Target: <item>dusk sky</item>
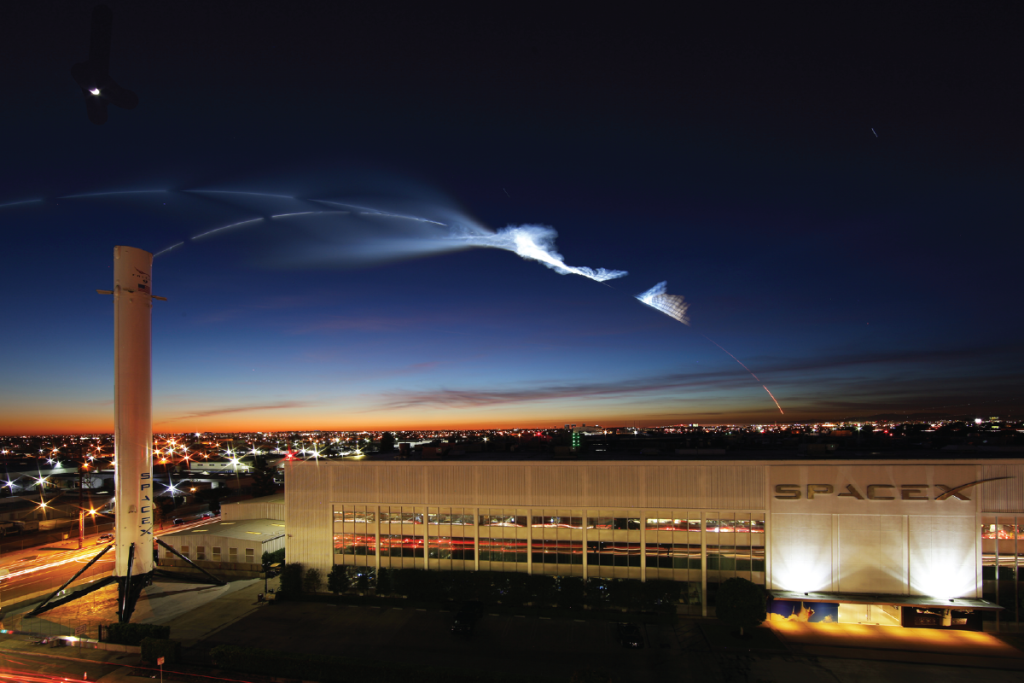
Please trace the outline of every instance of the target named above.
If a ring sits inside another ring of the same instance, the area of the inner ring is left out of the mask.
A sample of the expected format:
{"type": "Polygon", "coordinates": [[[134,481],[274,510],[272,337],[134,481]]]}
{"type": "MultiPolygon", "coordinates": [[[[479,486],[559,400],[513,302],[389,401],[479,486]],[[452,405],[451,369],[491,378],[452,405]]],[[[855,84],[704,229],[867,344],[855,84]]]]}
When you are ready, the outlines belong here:
{"type": "Polygon", "coordinates": [[[812,10],[745,2],[704,14],[678,10],[559,11],[481,4],[476,15],[435,5],[385,9],[348,3],[108,3],[114,11],[110,76],[139,97],[135,110],[110,107],[106,124],[92,124],[70,68],[88,56],[91,3],[0,3],[3,40],[1,235],[0,434],[113,431],[113,303],[94,290],[111,288],[115,244],[157,252],[153,272],[153,335],[154,429],[159,432],[260,430],[532,427],[574,424],[766,423],[867,418],[880,415],[1018,416],[1024,408],[1021,201],[1023,186],[1020,3],[806,5],[812,10]],[[629,272],[604,283],[554,270],[507,250],[470,247],[462,238],[522,225],[550,226],[565,264],[629,272]],[[689,327],[633,298],[661,281],[689,303],[689,327]]]}

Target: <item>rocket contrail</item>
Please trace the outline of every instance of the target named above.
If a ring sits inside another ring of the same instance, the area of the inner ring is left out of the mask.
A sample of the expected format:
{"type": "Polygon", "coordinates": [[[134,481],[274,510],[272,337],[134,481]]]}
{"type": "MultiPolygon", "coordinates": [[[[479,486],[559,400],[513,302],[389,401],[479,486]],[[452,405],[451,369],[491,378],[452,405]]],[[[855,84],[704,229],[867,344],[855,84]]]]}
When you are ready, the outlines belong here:
{"type": "MultiPolygon", "coordinates": [[[[444,252],[476,247],[501,249],[515,253],[522,258],[539,262],[561,274],[573,274],[601,282],[625,276],[627,271],[567,265],[555,246],[557,232],[551,227],[539,225],[510,226],[494,231],[457,211],[438,203],[422,204],[434,217],[428,217],[335,200],[304,198],[292,195],[253,191],[192,188],[183,190],[155,189],[106,191],[62,196],[58,199],[80,199],[166,193],[179,193],[260,199],[280,199],[315,202],[343,208],[349,211],[296,211],[285,213],[269,213],[213,228],[192,236],[190,242],[238,228],[253,226],[273,220],[305,219],[334,213],[341,221],[341,214],[351,214],[352,220],[381,218],[405,221],[423,226],[414,233],[408,230],[363,232],[337,229],[351,227],[347,222],[322,223],[316,228],[325,239],[336,243],[338,248],[327,247],[322,243],[299,259],[356,265],[404,258],[429,256],[444,252]]],[[[0,208],[46,201],[42,199],[30,199],[0,204],[0,208]]],[[[165,253],[180,246],[176,244],[158,253],[165,253]]],[[[295,251],[301,251],[302,245],[294,244],[295,251]]]]}
{"type": "MultiPolygon", "coordinates": [[[[667,294],[667,281],[663,281],[636,297],[640,301],[689,326],[689,319],[686,314],[688,306],[681,295],[667,294]]],[[[726,349],[716,342],[705,335],[701,335],[732,358],[752,376],[766,391],[782,414],[784,414],[783,409],[770,391],[752,371],[743,363],[726,349]]]]}
{"type": "Polygon", "coordinates": [[[726,349],[716,342],[705,335],[702,334],[703,337],[715,345],[741,365],[762,386],[775,403],[781,414],[785,414],[781,406],[770,391],[752,371],[743,363],[726,349]]]}

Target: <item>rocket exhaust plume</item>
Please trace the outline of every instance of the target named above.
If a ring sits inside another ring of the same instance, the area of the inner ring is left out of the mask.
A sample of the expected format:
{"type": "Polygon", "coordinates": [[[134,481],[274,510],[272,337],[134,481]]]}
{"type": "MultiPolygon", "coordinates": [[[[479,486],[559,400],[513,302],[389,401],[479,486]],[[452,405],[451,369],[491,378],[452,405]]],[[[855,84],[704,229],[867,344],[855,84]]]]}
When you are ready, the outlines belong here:
{"type": "Polygon", "coordinates": [[[646,292],[635,296],[638,300],[662,312],[683,324],[690,325],[686,312],[689,306],[681,295],[671,295],[666,292],[667,280],[657,284],[646,292]]]}
{"type": "Polygon", "coordinates": [[[555,248],[556,231],[548,226],[532,225],[509,226],[494,233],[479,231],[452,236],[452,239],[461,241],[471,246],[494,248],[512,251],[524,259],[537,261],[561,274],[576,274],[600,282],[625,276],[627,271],[600,268],[578,267],[567,265],[555,248]]]}

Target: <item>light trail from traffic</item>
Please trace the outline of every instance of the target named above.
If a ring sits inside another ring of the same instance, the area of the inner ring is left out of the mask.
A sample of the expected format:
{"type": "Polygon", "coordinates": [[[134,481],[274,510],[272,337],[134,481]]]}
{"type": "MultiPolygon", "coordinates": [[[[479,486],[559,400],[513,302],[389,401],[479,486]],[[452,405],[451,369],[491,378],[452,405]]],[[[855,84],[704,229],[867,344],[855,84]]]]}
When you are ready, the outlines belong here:
{"type": "MultiPolygon", "coordinates": [[[[37,572],[62,566],[75,562],[84,563],[92,559],[101,550],[98,544],[87,548],[70,550],[57,553],[43,561],[43,564],[35,564],[22,570],[12,571],[5,575],[0,577],[0,586],[14,579],[32,574],[37,572]]],[[[215,518],[197,520],[189,524],[179,525],[155,532],[156,537],[172,532],[191,529],[216,521],[215,518]]],[[[113,557],[101,559],[99,563],[108,562],[113,562],[113,557]]],[[[17,564],[26,560],[16,560],[11,564],[17,564]]]]}

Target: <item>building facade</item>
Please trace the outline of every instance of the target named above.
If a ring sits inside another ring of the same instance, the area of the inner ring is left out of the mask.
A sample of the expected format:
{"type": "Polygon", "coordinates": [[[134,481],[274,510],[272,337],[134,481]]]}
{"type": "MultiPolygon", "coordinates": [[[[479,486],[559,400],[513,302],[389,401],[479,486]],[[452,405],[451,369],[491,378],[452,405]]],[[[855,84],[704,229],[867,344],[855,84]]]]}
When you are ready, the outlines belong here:
{"type": "Polygon", "coordinates": [[[817,619],[924,625],[935,616],[948,627],[954,607],[973,616],[1005,606],[1002,621],[1020,618],[1019,566],[1024,563],[1024,544],[1018,541],[1024,521],[1024,460],[967,461],[869,460],[773,461],[629,461],[295,462],[287,464],[286,514],[288,559],[327,572],[333,564],[449,571],[506,571],[587,578],[668,579],[685,583],[683,612],[712,614],[717,586],[735,575],[765,586],[776,596],[778,618],[817,619]]]}

